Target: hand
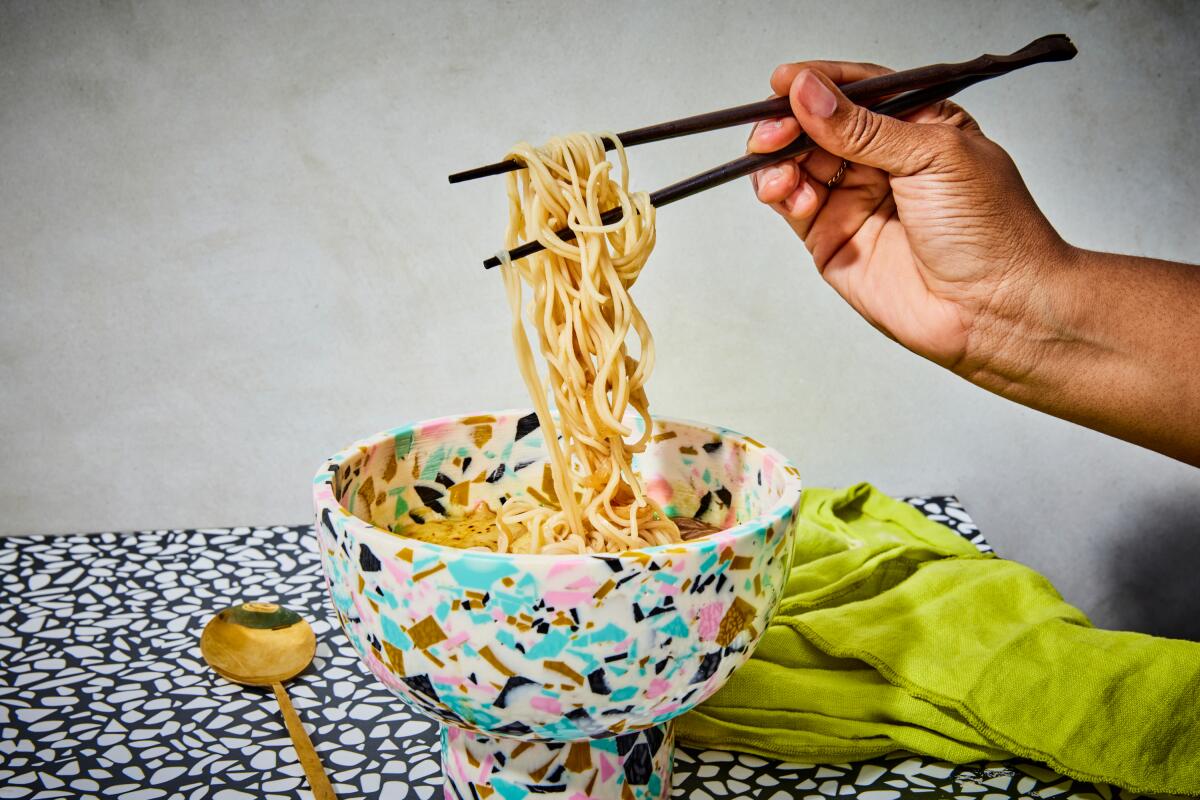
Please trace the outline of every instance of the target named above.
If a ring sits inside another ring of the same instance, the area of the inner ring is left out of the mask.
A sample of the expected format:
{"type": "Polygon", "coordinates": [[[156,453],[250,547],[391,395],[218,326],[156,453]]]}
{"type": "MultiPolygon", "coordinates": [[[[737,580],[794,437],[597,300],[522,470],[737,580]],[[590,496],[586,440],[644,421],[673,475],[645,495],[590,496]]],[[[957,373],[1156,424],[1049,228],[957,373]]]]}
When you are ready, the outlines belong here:
{"type": "Polygon", "coordinates": [[[780,65],[770,80],[775,93],[789,96],[794,117],[759,123],[747,144],[751,152],[772,152],[793,140],[803,129],[822,149],[753,175],[757,198],[774,208],[802,238],[824,279],[871,324],[913,351],[966,376],[986,368],[989,354],[1037,298],[1031,296],[1041,271],[1066,263],[1071,250],[1040,213],[1007,152],[986,137],[967,113],[948,101],[912,114],[905,121],[877,115],[849,101],[836,86],[891,71],[874,65],[818,61],[780,65]],[[845,158],[850,164],[834,189],[826,186],[845,158]]]}

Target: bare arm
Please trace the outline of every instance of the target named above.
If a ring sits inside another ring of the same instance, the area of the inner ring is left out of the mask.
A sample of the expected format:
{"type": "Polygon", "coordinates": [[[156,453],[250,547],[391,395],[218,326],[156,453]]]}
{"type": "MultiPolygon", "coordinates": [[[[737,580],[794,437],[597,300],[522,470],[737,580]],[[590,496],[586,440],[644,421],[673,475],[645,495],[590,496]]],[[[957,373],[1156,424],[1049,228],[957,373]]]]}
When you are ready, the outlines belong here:
{"type": "Polygon", "coordinates": [[[1061,258],[1045,264],[1021,286],[1011,290],[1021,296],[995,304],[995,315],[984,314],[977,322],[971,355],[955,370],[969,380],[1006,398],[1200,466],[1200,267],[1158,260],[1071,249],[1061,258]]]}

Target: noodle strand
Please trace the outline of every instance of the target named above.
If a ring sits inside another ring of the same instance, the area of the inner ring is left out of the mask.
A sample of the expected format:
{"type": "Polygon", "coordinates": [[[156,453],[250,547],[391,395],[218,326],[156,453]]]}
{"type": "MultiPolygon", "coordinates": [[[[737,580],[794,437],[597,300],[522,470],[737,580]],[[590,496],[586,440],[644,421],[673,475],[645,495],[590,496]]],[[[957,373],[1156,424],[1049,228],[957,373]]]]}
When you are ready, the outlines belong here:
{"type": "Polygon", "coordinates": [[[632,457],[645,449],[653,432],[644,387],[654,361],[653,338],[629,293],[655,245],[655,210],[645,192],[629,193],[625,150],[613,135],[578,134],[553,139],[540,149],[521,143],[508,154],[527,166],[508,175],[509,218],[505,248],[510,251],[524,242],[539,241],[546,249],[514,263],[503,252],[500,267],[513,317],[512,334],[518,364],[543,431],[557,506],[543,505],[524,495],[513,497],[497,512],[498,550],[549,553],[614,552],[683,540],[676,525],[648,495],[632,465],[632,457]],[[547,368],[547,381],[539,375],[522,313],[533,328],[547,368]],[[643,433],[634,443],[626,440],[634,432],[624,419],[630,408],[643,419],[643,433]],[[612,140],[620,167],[619,180],[605,155],[604,139],[612,140]],[[601,216],[608,208],[621,208],[622,218],[606,225],[601,216]],[[575,234],[574,240],[563,240],[554,233],[565,225],[575,234]],[[637,359],[629,354],[626,341],[632,334],[637,341],[637,359]],[[532,290],[528,304],[522,307],[524,283],[532,290]],[[551,415],[551,396],[558,413],[558,424],[551,415]]]}

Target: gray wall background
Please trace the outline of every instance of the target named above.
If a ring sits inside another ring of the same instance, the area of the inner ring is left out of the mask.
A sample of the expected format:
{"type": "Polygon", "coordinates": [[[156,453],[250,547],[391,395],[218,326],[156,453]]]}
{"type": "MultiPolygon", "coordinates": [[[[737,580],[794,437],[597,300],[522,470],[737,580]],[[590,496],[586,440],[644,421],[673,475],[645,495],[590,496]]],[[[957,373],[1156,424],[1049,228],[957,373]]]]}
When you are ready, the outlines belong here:
{"type": "MultiPolygon", "coordinates": [[[[1066,31],[1082,49],[1076,62],[1036,68],[969,91],[961,100],[1013,155],[1050,219],[1077,245],[1183,260],[1200,261],[1199,5],[1184,3],[348,3],[8,3],[0,4],[0,270],[0,531],[24,533],[301,522],[309,516],[309,479],[323,457],[357,438],[410,419],[528,404],[510,349],[501,281],[478,264],[498,247],[505,218],[502,183],[447,186],[446,173],[495,159],[512,142],[577,129],[621,129],[757,99],[777,62],[815,57],[873,60],[900,68],[1014,49],[1041,34],[1066,31]]],[[[741,183],[694,198],[661,213],[658,251],[635,292],[656,334],[660,363],[649,389],[656,412],[726,424],[774,444],[797,461],[809,486],[869,480],[893,493],[957,493],[1002,553],[1036,567],[1100,624],[1199,638],[1200,470],[1000,400],[909,354],[868,327],[820,281],[799,241],[741,183]]],[[[637,184],[649,190],[743,152],[744,130],[638,148],[631,156],[637,184]]]]}

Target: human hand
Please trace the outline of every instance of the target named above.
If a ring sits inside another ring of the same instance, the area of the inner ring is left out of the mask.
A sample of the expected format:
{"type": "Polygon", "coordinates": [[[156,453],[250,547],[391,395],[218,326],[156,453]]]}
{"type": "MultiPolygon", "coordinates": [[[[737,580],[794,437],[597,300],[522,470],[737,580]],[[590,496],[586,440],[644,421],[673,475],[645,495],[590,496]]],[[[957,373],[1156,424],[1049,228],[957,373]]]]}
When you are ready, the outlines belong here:
{"type": "Polygon", "coordinates": [[[891,71],[876,65],[817,61],[780,65],[770,80],[775,93],[789,96],[794,117],[758,123],[748,143],[750,152],[774,152],[805,131],[821,149],[752,175],[758,199],[774,208],[803,240],[823,278],[870,323],[911,350],[965,376],[983,369],[998,341],[1029,312],[1041,272],[1066,263],[1072,249],[1056,233],[1035,204],[1008,153],[984,135],[972,118],[959,107],[946,101],[908,116],[904,121],[875,114],[847,99],[836,86],[891,71]],[[832,190],[826,184],[837,173],[844,157],[850,164],[832,190]]]}

